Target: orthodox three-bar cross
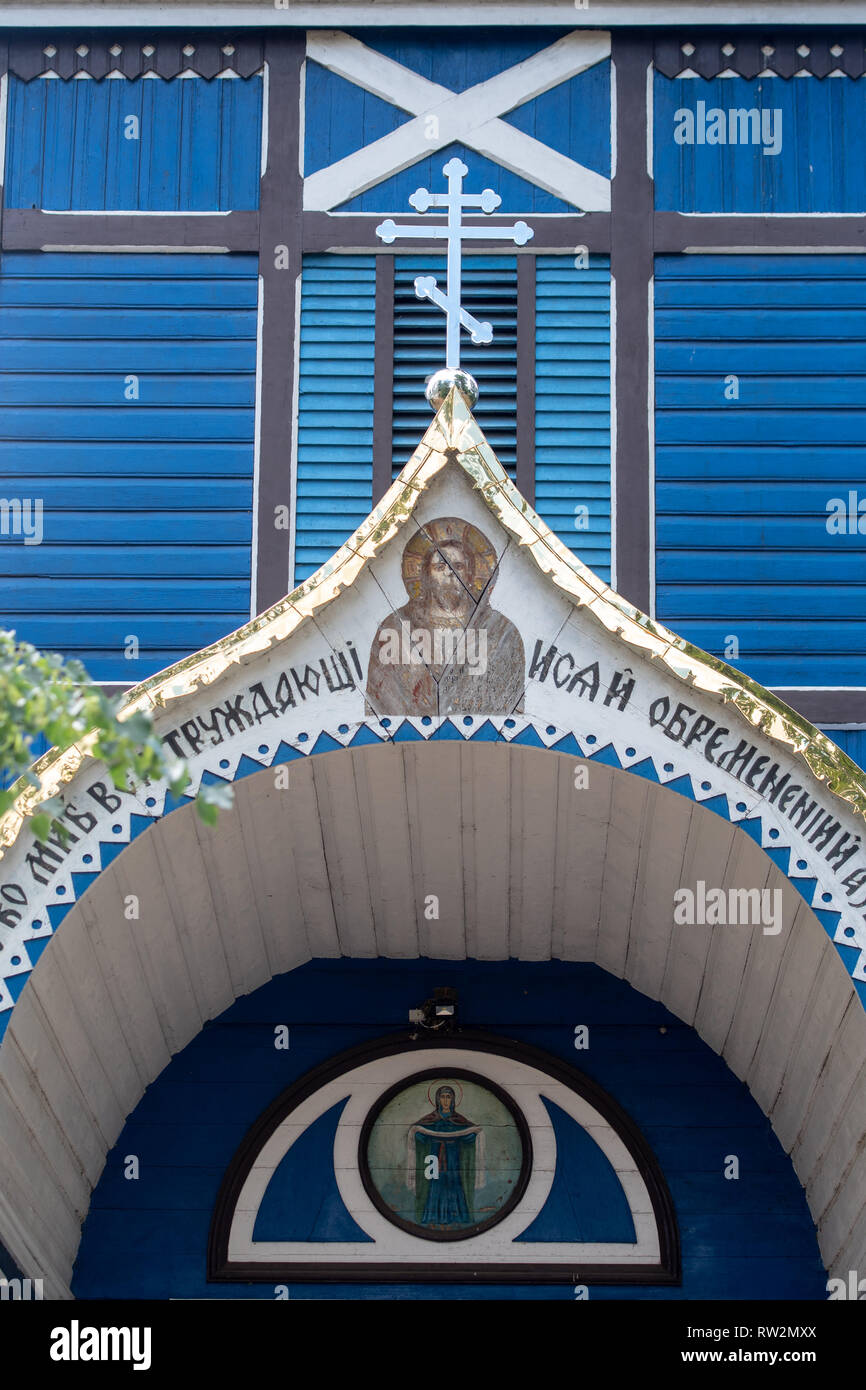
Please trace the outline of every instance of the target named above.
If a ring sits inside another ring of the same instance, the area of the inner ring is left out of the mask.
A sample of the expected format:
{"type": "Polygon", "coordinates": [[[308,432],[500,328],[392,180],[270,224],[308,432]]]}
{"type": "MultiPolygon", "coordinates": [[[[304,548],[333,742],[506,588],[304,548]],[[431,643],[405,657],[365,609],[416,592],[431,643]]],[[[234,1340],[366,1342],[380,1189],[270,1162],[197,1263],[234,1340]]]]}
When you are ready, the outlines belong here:
{"type": "Polygon", "coordinates": [[[422,187],[407,200],[416,211],[423,214],[432,208],[447,208],[447,223],[443,225],[398,225],[389,217],[376,228],[377,235],[388,245],[400,237],[447,240],[447,281],[445,294],[440,290],[434,276],[418,276],[413,283],[418,299],[429,299],[446,313],[446,368],[453,369],[460,367],[460,326],[466,328],[475,344],[490,343],[494,337],[490,322],[480,322],[461,306],[462,243],[466,239],[486,239],[509,240],[518,245],[525,245],[533,236],[533,230],[522,220],[512,226],[492,225],[463,225],[463,209],[477,209],[486,214],[494,213],[502,199],[491,189],[486,189],[479,195],[464,194],[462,190],[464,176],[468,173],[468,167],[455,156],[442,169],[448,180],[448,193],[432,194],[422,187]]]}

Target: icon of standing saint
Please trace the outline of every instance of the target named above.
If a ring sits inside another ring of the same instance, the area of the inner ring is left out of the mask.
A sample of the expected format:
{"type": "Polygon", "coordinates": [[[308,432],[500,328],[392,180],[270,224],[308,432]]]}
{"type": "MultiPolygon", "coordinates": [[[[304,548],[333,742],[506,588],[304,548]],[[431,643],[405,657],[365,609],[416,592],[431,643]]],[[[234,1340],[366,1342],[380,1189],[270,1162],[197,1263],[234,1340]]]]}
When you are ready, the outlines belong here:
{"type": "Polygon", "coordinates": [[[410,1127],[407,1138],[406,1186],[415,1193],[415,1219],[419,1225],[436,1230],[449,1230],[474,1224],[475,1192],[486,1183],[484,1129],[461,1114],[458,1109],[463,1093],[458,1083],[437,1086],[434,1096],[427,1096],[435,1108],[410,1127]]]}
{"type": "Polygon", "coordinates": [[[369,1111],[359,1135],[359,1167],[366,1194],[389,1221],[422,1240],[437,1242],[468,1240],[502,1219],[521,1199],[531,1168],[531,1143],[525,1119],[509,1095],[484,1076],[460,1069],[453,1071],[427,1071],[407,1078],[388,1089],[369,1111]]]}

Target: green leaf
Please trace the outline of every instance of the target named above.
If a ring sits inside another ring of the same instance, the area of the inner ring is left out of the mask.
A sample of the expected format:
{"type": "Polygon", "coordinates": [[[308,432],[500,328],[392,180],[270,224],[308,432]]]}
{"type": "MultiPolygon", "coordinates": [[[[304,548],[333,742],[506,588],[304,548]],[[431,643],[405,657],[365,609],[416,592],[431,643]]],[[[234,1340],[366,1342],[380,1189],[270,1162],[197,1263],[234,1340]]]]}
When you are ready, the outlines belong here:
{"type": "Polygon", "coordinates": [[[196,798],[196,806],[199,817],[206,825],[213,826],[216,824],[218,816],[218,809],[215,805],[200,798],[196,798]]]}
{"type": "Polygon", "coordinates": [[[34,835],[39,841],[43,841],[47,840],[51,830],[52,819],[50,815],[41,811],[36,813],[31,818],[30,823],[34,835]]]}

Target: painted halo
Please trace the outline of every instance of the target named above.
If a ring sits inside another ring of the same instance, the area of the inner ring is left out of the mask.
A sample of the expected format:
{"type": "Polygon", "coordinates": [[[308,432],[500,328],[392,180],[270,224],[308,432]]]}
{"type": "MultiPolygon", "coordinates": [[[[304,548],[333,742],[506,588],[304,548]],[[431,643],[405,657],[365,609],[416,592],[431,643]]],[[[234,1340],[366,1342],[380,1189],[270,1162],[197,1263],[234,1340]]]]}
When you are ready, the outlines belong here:
{"type": "Polygon", "coordinates": [[[495,571],[497,563],[496,550],[488,538],[474,525],[458,517],[442,517],[424,524],[405,546],[402,558],[402,578],[410,599],[417,599],[420,594],[424,564],[432,549],[447,543],[460,544],[473,555],[473,573],[471,588],[476,600],[480,598],[495,571]]]}

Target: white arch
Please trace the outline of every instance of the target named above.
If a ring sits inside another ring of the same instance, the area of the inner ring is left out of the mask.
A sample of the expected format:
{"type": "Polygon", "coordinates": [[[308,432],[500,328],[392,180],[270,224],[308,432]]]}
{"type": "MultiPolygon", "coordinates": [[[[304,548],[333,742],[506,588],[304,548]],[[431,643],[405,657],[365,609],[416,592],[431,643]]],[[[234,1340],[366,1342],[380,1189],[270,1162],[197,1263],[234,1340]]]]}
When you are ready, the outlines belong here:
{"type": "Polygon", "coordinates": [[[589,787],[575,791],[573,757],[513,744],[392,743],[326,753],[292,764],[289,790],[276,791],[271,771],[238,782],[236,806],[209,832],[189,807],[176,811],[139,837],[101,874],[65,919],[35,967],[14,1011],[0,1057],[0,1237],[27,1275],[45,1277],[47,1296],[67,1296],[81,1225],[107,1154],[143,1091],[170,1059],[235,998],[315,956],[591,960],[666,1006],[701,1035],[748,1086],[789,1154],[810,1203],[824,1260],[831,1272],[862,1268],[866,1257],[866,1178],[855,1160],[866,1129],[866,1016],[837,952],[811,908],[749,836],[708,809],[630,773],[591,763],[589,787]],[[784,929],[775,937],[753,927],[673,927],[674,889],[701,878],[722,888],[765,886],[782,893],[784,929]],[[422,907],[429,892],[440,898],[439,921],[427,921],[422,907]],[[123,899],[134,892],[140,900],[140,920],[126,920],[123,899]]]}

